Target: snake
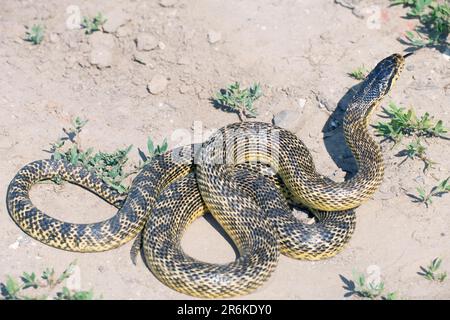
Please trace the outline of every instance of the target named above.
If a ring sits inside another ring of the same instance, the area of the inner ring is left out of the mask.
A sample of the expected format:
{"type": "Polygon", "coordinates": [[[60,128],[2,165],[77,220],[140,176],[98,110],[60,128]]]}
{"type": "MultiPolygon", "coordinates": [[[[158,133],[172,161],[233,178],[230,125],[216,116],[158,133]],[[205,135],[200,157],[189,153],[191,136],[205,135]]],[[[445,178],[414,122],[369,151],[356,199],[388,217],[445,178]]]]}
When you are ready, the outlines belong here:
{"type": "Polygon", "coordinates": [[[280,253],[296,259],[315,260],[332,257],[341,251],[350,238],[355,228],[355,208],[370,198],[382,183],[384,170],[381,148],[368,131],[370,117],[385,95],[389,93],[404,66],[406,55],[393,54],[380,61],[359,85],[346,109],[343,124],[345,140],[357,162],[358,170],[353,177],[342,182],[336,182],[318,173],[311,155],[305,144],[292,132],[269,123],[248,121],[231,124],[219,129],[203,143],[182,146],[153,157],[134,178],[127,194],[123,196],[107,184],[93,172],[61,159],[36,160],[21,168],[9,184],[6,200],[9,213],[16,224],[28,235],[52,247],[77,252],[98,252],[116,248],[141,235],[143,253],[147,266],[160,281],[177,291],[193,296],[211,298],[236,296],[250,293],[263,285],[275,270],[280,253]],[[68,223],[52,217],[37,208],[30,199],[29,191],[38,181],[59,178],[87,189],[117,208],[117,213],[109,219],[89,224],[68,223]],[[209,211],[238,248],[238,257],[232,262],[220,264],[201,261],[186,254],[181,247],[181,238],[191,223],[209,211]],[[291,202],[308,208],[317,220],[312,225],[301,222],[293,215],[291,202]]]}

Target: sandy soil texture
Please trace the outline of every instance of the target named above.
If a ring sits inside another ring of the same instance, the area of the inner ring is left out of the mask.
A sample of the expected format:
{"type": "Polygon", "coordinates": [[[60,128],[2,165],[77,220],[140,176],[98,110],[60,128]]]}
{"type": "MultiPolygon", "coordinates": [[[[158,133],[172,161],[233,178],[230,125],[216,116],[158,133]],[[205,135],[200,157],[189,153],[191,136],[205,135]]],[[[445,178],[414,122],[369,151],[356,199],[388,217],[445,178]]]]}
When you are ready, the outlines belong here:
{"type": "MultiPolygon", "coordinates": [[[[257,120],[271,122],[274,115],[289,109],[287,124],[309,147],[320,173],[341,181],[347,172],[355,170],[354,160],[344,143],[339,119],[350,89],[358,83],[346,74],[362,65],[370,69],[381,59],[395,52],[403,52],[407,47],[398,41],[405,31],[413,29],[415,21],[402,18],[406,10],[400,6],[390,7],[387,0],[348,1],[314,0],[236,0],[96,1],[70,0],[29,1],[3,0],[0,10],[0,196],[5,199],[7,188],[16,171],[29,162],[50,156],[45,152],[76,116],[90,120],[79,137],[83,146],[108,151],[134,144],[131,160],[138,161],[137,147],[145,147],[148,135],[159,143],[167,136],[170,148],[180,143],[178,132],[192,134],[194,126],[206,136],[211,130],[239,120],[237,115],[214,108],[209,99],[220,89],[237,80],[246,86],[256,82],[261,83],[264,95],[255,104],[259,113],[257,120]],[[84,30],[69,28],[77,19],[78,11],[81,16],[102,13],[109,19],[108,31],[86,35],[84,30]],[[39,46],[23,40],[27,27],[36,23],[45,24],[45,39],[39,46]]],[[[400,299],[450,299],[450,280],[439,283],[426,280],[417,273],[435,257],[443,258],[442,270],[450,272],[450,194],[435,198],[429,208],[416,202],[407,194],[417,194],[416,188],[425,185],[428,189],[449,176],[449,140],[431,138],[426,140],[427,153],[436,165],[424,175],[421,160],[409,160],[400,165],[403,158],[396,156],[408,140],[393,148],[390,142],[382,142],[386,168],[385,181],[373,198],[357,209],[357,226],[354,236],[344,251],[332,259],[316,262],[298,261],[283,257],[268,283],[244,298],[257,299],[347,299],[344,278],[351,279],[353,270],[379,274],[388,292],[396,292],[400,299]]],[[[0,206],[0,283],[9,275],[17,276],[24,271],[41,271],[50,265],[60,271],[76,258],[80,279],[78,285],[108,299],[171,299],[190,298],[166,287],[155,278],[140,259],[136,267],[129,259],[130,243],[116,250],[92,254],[71,253],[49,247],[26,236],[11,220],[3,200],[0,206]]],[[[391,100],[404,107],[413,107],[419,115],[428,112],[450,126],[450,54],[426,47],[408,59],[407,65],[396,86],[382,104],[386,107],[391,100]]],[[[72,222],[95,222],[115,215],[115,209],[81,188],[71,185],[38,184],[30,193],[36,206],[55,217],[72,222]]],[[[183,247],[191,256],[210,262],[226,262],[235,259],[234,250],[207,219],[199,218],[188,230],[183,240],[183,247]]],[[[373,124],[383,120],[381,110],[370,120],[373,124]]]]}

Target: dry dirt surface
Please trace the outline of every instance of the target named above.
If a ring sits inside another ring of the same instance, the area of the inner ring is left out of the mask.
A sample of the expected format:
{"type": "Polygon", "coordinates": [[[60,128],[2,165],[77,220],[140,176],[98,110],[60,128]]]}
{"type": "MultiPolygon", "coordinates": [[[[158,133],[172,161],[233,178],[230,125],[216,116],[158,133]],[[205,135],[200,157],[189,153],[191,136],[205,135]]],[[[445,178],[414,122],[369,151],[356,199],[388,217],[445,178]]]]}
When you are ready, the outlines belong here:
{"type": "MultiPolygon", "coordinates": [[[[346,172],[355,171],[354,161],[343,141],[339,117],[348,92],[357,82],[346,74],[362,64],[370,69],[381,59],[395,52],[404,52],[406,46],[398,41],[405,31],[413,29],[415,21],[402,18],[406,10],[400,6],[390,7],[388,1],[275,0],[227,1],[211,0],[59,1],[2,0],[0,11],[0,153],[0,196],[5,199],[8,184],[22,166],[34,160],[48,158],[46,151],[76,116],[89,120],[80,137],[83,146],[108,151],[134,144],[130,157],[138,161],[137,147],[145,147],[148,135],[159,143],[167,136],[170,148],[185,142],[195,129],[206,137],[211,130],[239,120],[237,115],[213,107],[210,97],[235,80],[246,86],[259,81],[265,94],[255,104],[259,114],[257,120],[271,122],[274,115],[284,110],[289,110],[285,124],[301,138],[311,151],[318,170],[333,179],[343,180],[346,172]],[[83,29],[71,29],[78,16],[94,16],[99,12],[109,19],[108,32],[100,31],[88,36],[83,29]],[[39,46],[23,40],[28,27],[36,23],[45,25],[45,38],[39,46]]],[[[417,273],[435,257],[443,258],[442,269],[450,271],[450,196],[435,197],[429,208],[415,201],[407,194],[416,194],[419,186],[430,188],[449,176],[449,140],[430,137],[426,142],[428,156],[437,164],[424,175],[421,160],[409,160],[400,165],[402,158],[396,156],[404,144],[392,148],[392,142],[382,142],[386,169],[384,183],[372,199],[357,209],[357,226],[353,237],[343,252],[328,260],[312,262],[281,257],[277,269],[266,284],[245,298],[254,299],[356,299],[348,294],[344,278],[351,279],[354,270],[380,277],[385,284],[385,292],[396,292],[401,299],[450,299],[450,279],[440,283],[427,280],[417,273]]],[[[158,281],[141,260],[134,266],[129,258],[131,243],[112,251],[88,254],[67,252],[49,247],[26,236],[12,221],[3,200],[0,206],[0,283],[7,275],[18,276],[24,271],[40,272],[50,266],[61,272],[71,261],[78,260],[76,288],[95,290],[94,295],[109,299],[183,299],[188,297],[170,289],[158,281]]],[[[450,126],[450,58],[449,53],[426,47],[407,59],[407,65],[396,86],[382,104],[385,108],[391,100],[404,107],[414,107],[419,115],[428,112],[450,126]]],[[[100,221],[115,214],[116,210],[85,190],[69,184],[58,186],[49,183],[34,186],[31,197],[36,206],[53,216],[71,222],[82,223],[100,221]]],[[[187,253],[204,261],[222,263],[235,259],[234,250],[208,219],[200,218],[186,232],[182,244],[187,253]]],[[[383,120],[380,109],[371,120],[373,124],[383,120]]]]}

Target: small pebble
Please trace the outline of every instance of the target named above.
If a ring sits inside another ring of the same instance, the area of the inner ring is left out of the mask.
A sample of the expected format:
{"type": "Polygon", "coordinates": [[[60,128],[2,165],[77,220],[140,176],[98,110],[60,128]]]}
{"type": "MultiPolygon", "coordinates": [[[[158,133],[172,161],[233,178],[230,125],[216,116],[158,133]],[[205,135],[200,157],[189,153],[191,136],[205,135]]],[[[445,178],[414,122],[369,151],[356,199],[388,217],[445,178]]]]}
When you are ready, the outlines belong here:
{"type": "Polygon", "coordinates": [[[80,290],[81,288],[81,270],[79,266],[75,265],[73,268],[72,274],[69,277],[66,281],[66,287],[70,290],[80,290]]]}
{"type": "Polygon", "coordinates": [[[178,1],[179,0],[160,0],[159,3],[160,6],[165,7],[172,7],[176,5],[178,1]]]}
{"type": "Polygon", "coordinates": [[[147,86],[148,91],[152,94],[156,95],[163,92],[166,88],[168,84],[168,81],[166,77],[160,74],[156,74],[151,80],[149,84],[147,86]]]}
{"type": "Polygon", "coordinates": [[[146,33],[141,33],[137,35],[136,42],[137,50],[140,51],[150,51],[156,49],[158,46],[159,42],[156,37],[150,34],[146,33]]]}
{"type": "Polygon", "coordinates": [[[89,56],[89,61],[92,65],[96,65],[99,68],[106,68],[111,66],[112,64],[112,54],[110,50],[106,48],[97,48],[92,50],[89,56]]]}
{"type": "Polygon", "coordinates": [[[300,119],[301,115],[302,114],[298,111],[294,110],[284,110],[274,115],[273,120],[273,124],[291,131],[295,131],[300,119]]]}
{"type": "Polygon", "coordinates": [[[144,65],[147,65],[153,68],[152,61],[153,61],[151,57],[148,53],[142,52],[136,52],[133,56],[133,60],[140,63],[144,65]]]}
{"type": "Polygon", "coordinates": [[[214,31],[210,31],[207,33],[207,37],[208,41],[210,44],[214,44],[220,41],[221,39],[221,33],[214,31]]]}
{"type": "Polygon", "coordinates": [[[59,36],[55,33],[51,33],[49,37],[51,43],[55,43],[59,41],[59,36]]]}
{"type": "Polygon", "coordinates": [[[111,12],[110,12],[105,15],[107,19],[105,23],[103,25],[103,30],[108,33],[113,33],[117,31],[119,27],[120,27],[126,23],[128,18],[126,14],[121,10],[115,10],[111,12]]]}
{"type": "Polygon", "coordinates": [[[166,46],[163,42],[160,41],[158,44],[158,48],[162,50],[163,50],[167,47],[166,46]]]}
{"type": "Polygon", "coordinates": [[[185,57],[182,57],[178,59],[177,64],[182,65],[189,65],[190,63],[190,62],[189,58],[185,57]]]}

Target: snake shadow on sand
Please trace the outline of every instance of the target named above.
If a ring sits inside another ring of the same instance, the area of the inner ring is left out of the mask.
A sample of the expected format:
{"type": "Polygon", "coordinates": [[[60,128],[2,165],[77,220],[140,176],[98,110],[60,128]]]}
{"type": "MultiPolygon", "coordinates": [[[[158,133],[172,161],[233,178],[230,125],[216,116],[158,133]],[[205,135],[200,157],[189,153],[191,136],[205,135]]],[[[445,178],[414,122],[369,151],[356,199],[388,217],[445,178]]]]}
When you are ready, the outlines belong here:
{"type": "MultiPolygon", "coordinates": [[[[339,168],[346,173],[345,180],[349,179],[355,175],[357,171],[357,163],[346,143],[342,125],[345,112],[353,96],[361,84],[361,82],[351,87],[340,100],[337,105],[337,106],[324,125],[322,130],[325,147],[331,158],[337,166],[339,168]]],[[[320,168],[316,168],[320,172],[320,168]]]]}

